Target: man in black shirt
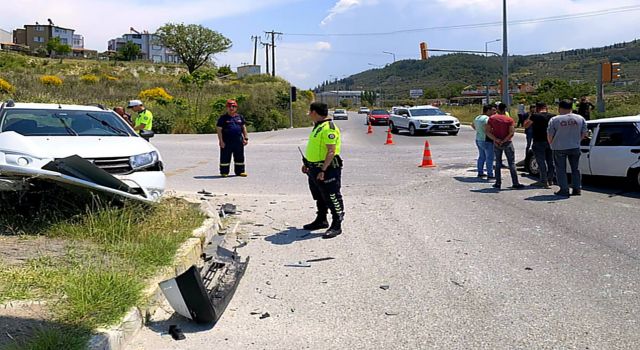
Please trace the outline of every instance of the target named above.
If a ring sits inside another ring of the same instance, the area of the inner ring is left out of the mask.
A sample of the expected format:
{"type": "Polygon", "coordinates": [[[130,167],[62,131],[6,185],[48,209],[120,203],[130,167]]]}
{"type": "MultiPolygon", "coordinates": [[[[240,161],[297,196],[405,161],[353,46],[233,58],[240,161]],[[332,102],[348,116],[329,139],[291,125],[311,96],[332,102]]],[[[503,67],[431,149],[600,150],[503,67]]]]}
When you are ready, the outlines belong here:
{"type": "Polygon", "coordinates": [[[579,114],[584,117],[585,120],[590,120],[590,114],[591,112],[595,107],[587,98],[586,96],[582,96],[580,101],[578,105],[578,114],[579,114]]]}
{"type": "Polygon", "coordinates": [[[524,124],[525,128],[532,128],[533,140],[532,149],[539,168],[539,181],[531,185],[544,188],[548,188],[555,177],[555,169],[553,161],[553,154],[547,139],[547,130],[550,119],[556,115],[548,113],[546,104],[539,101],[536,105],[536,113],[526,120],[524,124]]]}

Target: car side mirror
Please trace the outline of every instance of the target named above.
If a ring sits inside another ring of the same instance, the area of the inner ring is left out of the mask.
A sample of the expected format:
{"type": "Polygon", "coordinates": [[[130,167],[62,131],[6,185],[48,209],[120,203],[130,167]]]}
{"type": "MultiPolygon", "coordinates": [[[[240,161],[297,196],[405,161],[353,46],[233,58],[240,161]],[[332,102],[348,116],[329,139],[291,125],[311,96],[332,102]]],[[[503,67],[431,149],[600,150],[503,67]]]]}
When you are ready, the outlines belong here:
{"type": "Polygon", "coordinates": [[[149,141],[150,138],[154,137],[155,133],[151,130],[141,130],[140,135],[139,133],[140,137],[141,137],[146,140],[149,141]]]}
{"type": "Polygon", "coordinates": [[[451,116],[451,113],[448,112],[444,113],[448,116],[451,116]]]}

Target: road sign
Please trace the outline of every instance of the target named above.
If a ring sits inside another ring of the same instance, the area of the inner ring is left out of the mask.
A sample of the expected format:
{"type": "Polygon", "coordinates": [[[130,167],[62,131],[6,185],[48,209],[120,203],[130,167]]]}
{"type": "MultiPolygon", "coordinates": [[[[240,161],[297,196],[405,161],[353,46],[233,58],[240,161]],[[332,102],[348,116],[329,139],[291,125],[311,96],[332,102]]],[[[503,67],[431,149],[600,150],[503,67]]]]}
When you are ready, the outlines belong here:
{"type": "Polygon", "coordinates": [[[423,90],[421,89],[414,89],[410,90],[410,97],[413,98],[418,98],[423,96],[423,90]]]}

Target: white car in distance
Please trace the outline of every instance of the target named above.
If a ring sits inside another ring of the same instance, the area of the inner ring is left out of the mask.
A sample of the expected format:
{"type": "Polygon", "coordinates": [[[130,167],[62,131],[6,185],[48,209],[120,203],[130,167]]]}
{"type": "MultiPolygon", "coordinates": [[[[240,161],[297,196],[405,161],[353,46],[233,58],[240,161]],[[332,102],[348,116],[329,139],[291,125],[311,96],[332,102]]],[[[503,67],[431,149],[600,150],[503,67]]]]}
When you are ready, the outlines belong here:
{"type": "Polygon", "coordinates": [[[348,114],[346,110],[344,109],[336,109],[333,113],[333,119],[336,120],[348,120],[348,114]]]}
{"type": "Polygon", "coordinates": [[[457,135],[460,128],[460,123],[458,119],[434,106],[427,105],[425,106],[405,107],[393,108],[390,116],[389,127],[393,133],[398,133],[401,129],[406,130],[413,136],[419,133],[442,132],[446,132],[450,135],[457,135]]]}

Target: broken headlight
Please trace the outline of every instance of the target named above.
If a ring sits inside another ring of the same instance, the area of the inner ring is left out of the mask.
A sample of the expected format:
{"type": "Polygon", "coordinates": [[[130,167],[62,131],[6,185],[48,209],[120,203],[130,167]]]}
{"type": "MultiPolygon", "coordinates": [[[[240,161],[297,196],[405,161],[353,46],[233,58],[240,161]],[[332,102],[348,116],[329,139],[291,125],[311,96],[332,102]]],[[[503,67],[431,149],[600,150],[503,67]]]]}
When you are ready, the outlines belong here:
{"type": "Polygon", "coordinates": [[[132,156],[130,158],[130,164],[133,169],[138,169],[146,167],[153,165],[158,162],[159,158],[157,151],[153,151],[148,153],[132,156]]]}

